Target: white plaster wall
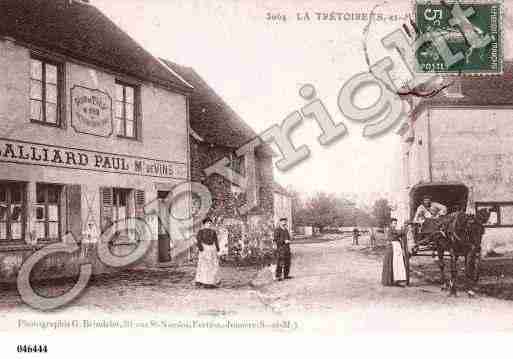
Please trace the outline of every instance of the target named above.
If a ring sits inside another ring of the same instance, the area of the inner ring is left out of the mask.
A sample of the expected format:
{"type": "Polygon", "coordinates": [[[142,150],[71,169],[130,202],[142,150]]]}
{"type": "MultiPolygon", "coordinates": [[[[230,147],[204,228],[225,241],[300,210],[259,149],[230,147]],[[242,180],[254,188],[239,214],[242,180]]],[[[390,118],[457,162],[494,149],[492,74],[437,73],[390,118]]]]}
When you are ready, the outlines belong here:
{"type": "Polygon", "coordinates": [[[284,217],[288,219],[288,225],[289,229],[293,229],[292,208],[292,202],[290,197],[281,194],[274,191],[274,220],[276,225],[280,218],[284,217]]]}
{"type": "MultiPolygon", "coordinates": [[[[432,156],[433,180],[441,180],[460,181],[466,184],[470,189],[469,208],[473,211],[475,201],[513,201],[513,108],[437,108],[431,110],[432,156]]],[[[483,241],[483,252],[494,250],[498,252],[504,252],[513,251],[513,228],[487,228],[483,241]]]]}
{"type": "MultiPolygon", "coordinates": [[[[186,97],[147,83],[141,83],[142,127],[142,141],[122,139],[114,135],[107,138],[75,132],[71,125],[70,89],[75,85],[96,89],[109,93],[114,103],[115,97],[115,76],[109,73],[92,69],[76,63],[67,62],[65,66],[66,76],[66,111],[64,128],[49,127],[30,122],[30,102],[29,97],[30,75],[30,50],[8,41],[0,40],[0,137],[10,139],[91,150],[123,155],[130,155],[183,163],[189,166],[188,149],[186,97]]],[[[170,188],[183,180],[146,177],[124,174],[96,172],[70,169],[6,163],[1,162],[0,167],[0,179],[33,182],[43,182],[63,184],[82,184],[82,221],[84,226],[92,218],[99,222],[100,205],[99,190],[102,186],[132,188],[146,191],[146,202],[156,199],[156,183],[167,184],[170,188]]],[[[188,201],[183,201],[177,207],[183,206],[182,210],[178,210],[182,218],[187,212],[188,201]]],[[[152,223],[156,233],[156,222],[152,223]]]]}
{"type": "Polygon", "coordinates": [[[107,92],[114,101],[116,77],[108,73],[91,69],[75,63],[66,62],[66,128],[56,128],[30,123],[30,102],[29,98],[30,76],[30,50],[7,41],[0,41],[0,121],[2,125],[0,135],[7,138],[71,147],[76,147],[99,151],[154,158],[163,160],[187,163],[187,112],[185,96],[154,86],[150,83],[143,83],[141,87],[142,119],[142,141],[137,141],[119,138],[114,135],[108,138],[78,133],[71,127],[70,98],[70,90],[74,85],[78,85],[107,92]]]}

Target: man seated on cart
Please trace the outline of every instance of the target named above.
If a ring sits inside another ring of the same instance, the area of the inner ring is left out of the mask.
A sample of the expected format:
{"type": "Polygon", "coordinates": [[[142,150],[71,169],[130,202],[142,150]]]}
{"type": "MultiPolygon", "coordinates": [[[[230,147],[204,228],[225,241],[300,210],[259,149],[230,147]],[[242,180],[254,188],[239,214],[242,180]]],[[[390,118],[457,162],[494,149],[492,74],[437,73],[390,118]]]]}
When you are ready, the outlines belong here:
{"type": "Polygon", "coordinates": [[[432,201],[431,197],[426,195],[416,211],[413,222],[421,224],[421,232],[432,232],[438,229],[440,225],[441,221],[439,219],[447,214],[447,207],[444,205],[437,202],[432,201]]]}

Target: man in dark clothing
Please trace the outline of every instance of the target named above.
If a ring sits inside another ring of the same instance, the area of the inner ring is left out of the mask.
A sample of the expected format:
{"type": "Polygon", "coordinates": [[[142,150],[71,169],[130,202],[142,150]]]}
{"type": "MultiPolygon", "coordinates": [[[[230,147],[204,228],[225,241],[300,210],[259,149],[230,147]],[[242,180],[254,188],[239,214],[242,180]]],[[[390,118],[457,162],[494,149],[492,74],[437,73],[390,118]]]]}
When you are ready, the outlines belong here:
{"type": "Polygon", "coordinates": [[[358,239],[360,234],[358,228],[355,227],[353,230],[353,245],[358,245],[358,239]]]}
{"type": "Polygon", "coordinates": [[[290,234],[287,227],[287,218],[281,218],[277,227],[274,232],[274,241],[277,247],[277,255],[276,278],[279,282],[284,279],[290,279],[289,272],[290,271],[291,259],[290,243],[291,239],[290,234]]]}

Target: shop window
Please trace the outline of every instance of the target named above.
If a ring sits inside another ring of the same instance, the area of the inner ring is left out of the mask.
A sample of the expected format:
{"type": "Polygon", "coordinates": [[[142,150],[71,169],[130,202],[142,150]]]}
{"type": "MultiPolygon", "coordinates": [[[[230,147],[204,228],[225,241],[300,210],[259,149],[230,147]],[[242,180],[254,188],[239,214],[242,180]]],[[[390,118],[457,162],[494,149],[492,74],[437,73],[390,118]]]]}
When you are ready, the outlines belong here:
{"type": "Polygon", "coordinates": [[[490,212],[490,217],[488,221],[484,226],[491,227],[513,227],[513,202],[476,202],[476,212],[480,209],[488,209],[490,212]]]}
{"type": "Polygon", "coordinates": [[[25,210],[25,192],[26,188],[24,184],[13,182],[0,182],[0,241],[5,242],[14,242],[24,240],[25,222],[26,215],[25,210]]]}
{"type": "MultiPolygon", "coordinates": [[[[105,187],[100,189],[101,201],[101,224],[102,232],[105,232],[110,227],[133,217],[144,218],[145,195],[144,191],[122,188],[117,188],[105,187]]],[[[118,235],[122,236],[126,235],[126,231],[118,231],[118,235]]]]}
{"type": "Polygon", "coordinates": [[[61,97],[60,84],[62,81],[62,65],[45,60],[32,57],[31,61],[30,80],[30,105],[31,121],[53,126],[60,126],[60,109],[61,97]]]}
{"type": "Polygon", "coordinates": [[[115,222],[129,218],[128,207],[128,202],[130,190],[126,189],[114,188],[113,191],[113,221],[115,222]]]}
{"type": "MultiPolygon", "coordinates": [[[[81,185],[73,184],[75,185],[66,185],[62,193],[65,195],[65,201],[62,201],[64,207],[62,219],[66,221],[66,231],[72,234],[76,240],[80,241],[82,237],[83,226],[82,221],[82,200],[81,185]]],[[[87,234],[93,235],[92,231],[96,229],[89,225],[87,229],[87,234]]]]}
{"type": "Polygon", "coordinates": [[[121,137],[136,139],[139,133],[137,113],[138,91],[138,87],[120,82],[116,82],[116,110],[115,114],[117,135],[121,137]]]}
{"type": "Polygon", "coordinates": [[[49,184],[36,184],[36,234],[38,241],[58,241],[61,236],[61,198],[62,186],[49,184]]]}
{"type": "Polygon", "coordinates": [[[194,193],[191,193],[191,216],[193,217],[197,217],[200,212],[201,208],[202,201],[200,196],[196,193],[192,192],[194,193]]]}

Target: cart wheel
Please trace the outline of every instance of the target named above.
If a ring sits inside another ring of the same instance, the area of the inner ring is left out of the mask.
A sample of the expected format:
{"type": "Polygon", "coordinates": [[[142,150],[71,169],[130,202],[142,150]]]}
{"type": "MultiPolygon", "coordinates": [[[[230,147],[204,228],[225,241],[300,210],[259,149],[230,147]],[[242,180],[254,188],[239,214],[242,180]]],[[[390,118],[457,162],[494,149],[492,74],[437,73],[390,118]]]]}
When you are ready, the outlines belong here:
{"type": "Polygon", "coordinates": [[[410,284],[410,257],[409,253],[407,253],[405,254],[406,258],[406,285],[409,286],[410,284]]]}
{"type": "Polygon", "coordinates": [[[476,284],[479,280],[480,276],[481,258],[481,252],[479,249],[475,255],[473,273],[473,278],[472,278],[476,284]]]}
{"type": "Polygon", "coordinates": [[[466,271],[468,271],[467,277],[475,283],[477,283],[479,279],[480,275],[480,264],[481,260],[480,251],[478,251],[478,252],[474,254],[474,257],[467,265],[466,271]]]}

